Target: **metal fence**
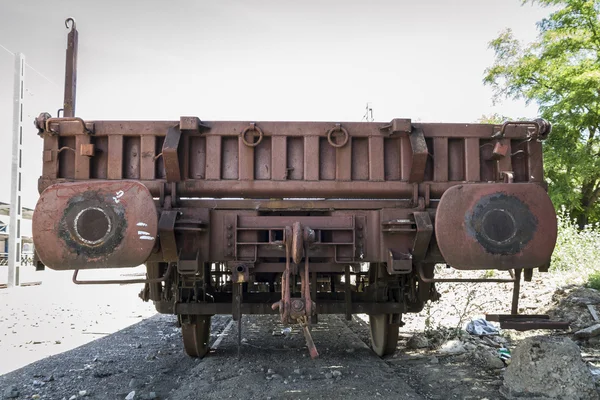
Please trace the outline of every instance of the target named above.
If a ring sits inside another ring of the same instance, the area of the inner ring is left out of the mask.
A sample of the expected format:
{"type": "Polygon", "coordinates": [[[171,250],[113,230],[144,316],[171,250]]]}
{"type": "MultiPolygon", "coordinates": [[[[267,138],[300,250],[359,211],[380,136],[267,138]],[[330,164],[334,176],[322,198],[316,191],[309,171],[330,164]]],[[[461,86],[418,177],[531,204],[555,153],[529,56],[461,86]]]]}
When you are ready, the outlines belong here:
{"type": "MultiPolygon", "coordinates": [[[[33,252],[23,252],[21,255],[21,265],[26,266],[32,266],[34,265],[33,258],[34,256],[33,252]]],[[[0,253],[0,266],[7,266],[8,264],[8,253],[0,253]]]]}

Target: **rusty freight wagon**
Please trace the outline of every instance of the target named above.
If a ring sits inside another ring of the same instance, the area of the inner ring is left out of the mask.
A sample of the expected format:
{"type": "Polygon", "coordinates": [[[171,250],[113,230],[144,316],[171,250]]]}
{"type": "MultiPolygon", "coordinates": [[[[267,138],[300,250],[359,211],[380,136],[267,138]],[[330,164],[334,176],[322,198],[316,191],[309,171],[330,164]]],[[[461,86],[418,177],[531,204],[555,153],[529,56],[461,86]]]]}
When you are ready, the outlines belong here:
{"type": "Polygon", "coordinates": [[[40,197],[32,220],[37,258],[49,268],[74,271],[74,283],[124,283],[120,281],[81,281],[76,275],[81,269],[132,267],[145,263],[148,277],[128,282],[143,282],[142,300],[153,301],[159,312],[176,314],[182,327],[184,346],[188,355],[202,357],[207,353],[211,315],[231,313],[238,322],[243,314],[280,314],[284,323],[302,325],[312,357],[318,355],[308,330],[321,314],[369,314],[373,350],[381,356],[395,350],[402,314],[419,312],[427,301],[440,299],[435,287],[434,265],[441,262],[460,270],[493,269],[508,271],[507,278],[490,280],[496,282],[514,282],[513,315],[516,310],[521,274],[530,279],[533,268],[547,269],[556,240],[556,217],[543,181],[542,142],[551,130],[544,120],[509,122],[502,125],[413,123],[407,118],[384,123],[323,122],[205,121],[190,116],[173,121],[90,121],[74,116],[77,33],[73,21],[68,45],[64,112],[58,119],[42,113],[35,122],[43,141],[43,171],[39,183],[40,197]]]}

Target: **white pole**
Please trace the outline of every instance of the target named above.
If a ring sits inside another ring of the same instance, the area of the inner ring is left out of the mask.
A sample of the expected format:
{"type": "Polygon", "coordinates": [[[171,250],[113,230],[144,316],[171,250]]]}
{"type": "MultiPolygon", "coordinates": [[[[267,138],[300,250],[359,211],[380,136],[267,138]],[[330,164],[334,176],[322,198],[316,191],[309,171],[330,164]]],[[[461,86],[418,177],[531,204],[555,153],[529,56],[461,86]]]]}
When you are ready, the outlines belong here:
{"type": "Polygon", "coordinates": [[[25,58],[22,53],[15,53],[15,60],[14,91],[13,116],[12,158],[11,175],[11,194],[8,251],[8,287],[19,286],[20,282],[19,272],[21,263],[21,221],[22,217],[21,196],[21,186],[22,176],[21,172],[22,162],[23,115],[24,85],[25,58]]]}

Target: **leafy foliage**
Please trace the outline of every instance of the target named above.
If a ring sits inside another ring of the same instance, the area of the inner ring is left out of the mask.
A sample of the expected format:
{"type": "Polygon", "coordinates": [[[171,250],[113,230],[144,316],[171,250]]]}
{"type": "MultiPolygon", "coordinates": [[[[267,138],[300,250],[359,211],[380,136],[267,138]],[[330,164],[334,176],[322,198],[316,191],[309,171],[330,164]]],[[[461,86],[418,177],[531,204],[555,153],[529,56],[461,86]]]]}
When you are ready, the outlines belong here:
{"type": "Polygon", "coordinates": [[[556,246],[552,257],[551,266],[552,269],[561,271],[574,270],[580,273],[590,273],[594,275],[590,270],[597,270],[596,274],[600,274],[600,223],[591,224],[584,226],[582,230],[574,224],[564,208],[561,208],[557,214],[558,230],[558,234],[556,246]]]}
{"type": "Polygon", "coordinates": [[[523,45],[516,40],[510,29],[503,32],[489,44],[496,54],[495,62],[486,72],[484,83],[493,86],[496,100],[503,98],[523,99],[537,103],[542,117],[553,123],[553,132],[544,144],[546,173],[551,197],[555,205],[564,205],[572,216],[576,218],[582,228],[588,221],[600,221],[600,107],[600,0],[532,0],[524,1],[555,7],[555,11],[538,23],[539,37],[533,44],[523,45]]]}
{"type": "Polygon", "coordinates": [[[595,271],[589,275],[588,280],[587,286],[594,289],[599,290],[600,290],[600,271],[595,271]]]}

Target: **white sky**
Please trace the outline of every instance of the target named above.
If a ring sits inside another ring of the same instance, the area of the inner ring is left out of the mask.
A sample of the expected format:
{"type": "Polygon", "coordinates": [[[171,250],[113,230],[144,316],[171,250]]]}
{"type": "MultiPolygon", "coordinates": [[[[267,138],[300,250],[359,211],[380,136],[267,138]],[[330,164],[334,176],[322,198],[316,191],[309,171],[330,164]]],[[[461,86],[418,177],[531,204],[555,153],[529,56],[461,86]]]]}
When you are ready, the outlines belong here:
{"type": "MultiPolygon", "coordinates": [[[[61,106],[67,29],[63,25],[67,17],[75,18],[79,32],[79,67],[77,101],[77,115],[87,119],[177,119],[182,115],[195,115],[205,120],[310,120],[357,121],[362,119],[366,102],[371,102],[376,121],[406,118],[428,122],[473,122],[483,114],[498,113],[515,117],[536,115],[537,108],[510,100],[493,107],[491,89],[482,85],[483,72],[493,61],[493,52],[486,47],[506,26],[512,28],[518,38],[528,42],[536,37],[535,23],[550,11],[533,6],[521,6],[521,0],[323,1],[291,1],[281,0],[249,1],[168,1],[0,0],[0,44],[12,51],[25,53],[27,63],[57,85],[50,83],[28,67],[26,73],[23,206],[33,207],[37,198],[37,180],[41,171],[41,139],[37,137],[31,120],[43,110],[54,114],[61,106]]],[[[11,136],[12,126],[13,56],[0,48],[0,188],[0,201],[9,202],[11,136]]]]}

